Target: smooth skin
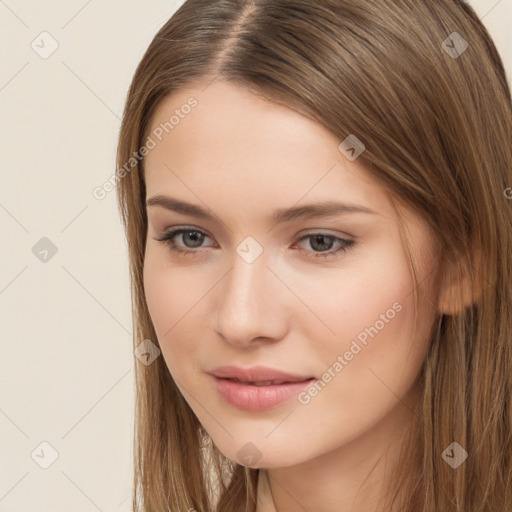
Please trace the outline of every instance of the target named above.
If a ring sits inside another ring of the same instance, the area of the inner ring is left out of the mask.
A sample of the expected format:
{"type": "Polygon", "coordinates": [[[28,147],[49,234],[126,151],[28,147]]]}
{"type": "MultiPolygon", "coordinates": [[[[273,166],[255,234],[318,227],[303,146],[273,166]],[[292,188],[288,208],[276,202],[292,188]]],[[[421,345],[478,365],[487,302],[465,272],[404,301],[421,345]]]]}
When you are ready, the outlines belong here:
{"type": "Polygon", "coordinates": [[[169,210],[160,205],[147,206],[148,228],[143,281],[147,302],[166,364],[186,400],[221,452],[239,464],[238,451],[250,441],[262,455],[251,467],[267,468],[276,511],[281,512],[304,510],[327,512],[377,510],[388,484],[386,478],[396,462],[402,434],[406,433],[420,394],[417,377],[426,356],[430,330],[438,310],[432,282],[436,270],[432,234],[414,211],[401,208],[420,282],[419,324],[414,331],[413,281],[400,235],[396,213],[385,189],[366,172],[359,160],[350,161],[337,149],[342,141],[312,119],[231,83],[217,81],[206,87],[205,82],[171,94],[158,106],[149,129],[154,130],[193,96],[198,103],[145,157],[147,200],[161,194],[207,209],[219,219],[212,221],[169,210]],[[264,412],[248,412],[234,408],[218,394],[208,373],[217,366],[232,364],[247,367],[260,365],[321,379],[364,329],[374,325],[396,301],[403,307],[308,403],[303,405],[295,398],[264,412]],[[295,219],[275,226],[268,218],[276,210],[329,200],[366,207],[375,213],[345,213],[309,219],[295,219]],[[250,264],[237,253],[237,246],[251,236],[264,251],[250,264]],[[177,233],[172,240],[180,249],[194,251],[186,256],[170,251],[168,243],[154,239],[180,227],[200,234],[177,233]],[[353,241],[347,250],[334,254],[341,244],[337,239],[353,241]],[[325,234],[323,242],[311,235],[325,234]]]}

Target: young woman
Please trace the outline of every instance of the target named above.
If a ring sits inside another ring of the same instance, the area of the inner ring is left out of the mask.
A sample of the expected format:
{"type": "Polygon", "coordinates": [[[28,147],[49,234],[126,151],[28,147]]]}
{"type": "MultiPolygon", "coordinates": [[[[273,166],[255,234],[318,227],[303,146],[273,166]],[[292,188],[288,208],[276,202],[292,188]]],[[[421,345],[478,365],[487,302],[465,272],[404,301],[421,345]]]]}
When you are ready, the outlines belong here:
{"type": "Polygon", "coordinates": [[[155,36],[137,69],[128,93],[118,148],[117,192],[128,243],[132,283],[137,381],[134,511],[267,512],[313,511],[330,512],[510,512],[512,508],[512,100],[502,61],[489,35],[471,7],[461,0],[321,0],[187,0],[155,36]]]}

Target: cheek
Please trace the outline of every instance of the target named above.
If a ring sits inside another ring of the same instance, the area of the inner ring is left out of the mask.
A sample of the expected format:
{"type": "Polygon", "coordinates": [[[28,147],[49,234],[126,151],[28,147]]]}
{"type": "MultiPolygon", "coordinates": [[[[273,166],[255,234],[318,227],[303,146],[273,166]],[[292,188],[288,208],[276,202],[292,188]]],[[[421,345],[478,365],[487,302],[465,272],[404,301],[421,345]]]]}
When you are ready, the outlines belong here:
{"type": "MultiPolygon", "coordinates": [[[[429,340],[428,331],[435,317],[435,309],[420,293],[420,301],[417,305],[418,321],[416,330],[414,326],[415,309],[412,277],[404,253],[391,246],[386,250],[379,251],[379,258],[369,257],[360,268],[347,270],[339,279],[333,278],[332,282],[344,283],[324,296],[323,302],[324,310],[318,314],[336,334],[318,336],[319,323],[311,324],[307,338],[316,342],[308,347],[323,363],[323,375],[316,375],[320,380],[307,396],[303,397],[302,403],[308,403],[320,413],[325,404],[343,404],[338,413],[330,412],[339,420],[340,416],[355,429],[381,417],[409,390],[416,378],[426,355],[429,340]],[[314,333],[316,327],[317,332],[316,339],[314,333]]],[[[419,283],[426,277],[427,269],[423,269],[418,276],[419,283]]]]}
{"type": "Polygon", "coordinates": [[[151,251],[146,251],[143,278],[145,295],[149,313],[165,360],[172,374],[176,370],[173,360],[183,361],[180,355],[194,350],[194,336],[187,335],[182,330],[187,327],[187,316],[192,313],[191,309],[199,300],[200,292],[204,293],[204,289],[195,291],[193,281],[187,276],[186,269],[172,268],[166,259],[151,251]],[[171,353],[176,356],[171,358],[171,353]]]}
{"type": "Polygon", "coordinates": [[[412,282],[408,274],[408,269],[396,264],[395,268],[366,267],[366,274],[363,279],[355,279],[348,282],[343,295],[339,301],[341,313],[340,320],[336,325],[336,331],[342,335],[342,342],[357,339],[364,346],[365,341],[391,331],[404,321],[409,316],[411,304],[408,302],[411,297],[412,282]]]}
{"type": "MultiPolygon", "coordinates": [[[[326,414],[326,428],[335,431],[341,423],[345,427],[337,432],[346,440],[376,424],[405,398],[415,381],[425,358],[428,346],[428,339],[424,334],[433,308],[427,304],[421,305],[418,312],[418,330],[414,331],[414,298],[407,288],[395,289],[396,293],[369,299],[358,309],[352,304],[352,317],[347,316],[347,322],[337,324],[339,335],[336,342],[331,341],[327,344],[331,352],[323,351],[321,358],[324,363],[324,373],[318,376],[320,380],[302,396],[300,403],[305,404],[305,412],[310,417],[326,414]]],[[[314,435],[314,426],[311,422],[311,435],[314,435]]]]}
{"type": "Polygon", "coordinates": [[[412,298],[413,283],[407,262],[398,245],[391,242],[378,244],[378,250],[363,250],[342,262],[339,267],[312,274],[297,273],[288,277],[288,282],[295,282],[294,291],[306,304],[311,306],[312,314],[302,315],[301,325],[307,332],[304,338],[310,340],[310,350],[317,354],[322,360],[349,350],[353,341],[357,340],[362,347],[368,347],[372,339],[386,340],[387,345],[400,344],[407,334],[405,330],[409,317],[414,314],[413,305],[409,302],[412,298]]]}
{"type": "Polygon", "coordinates": [[[175,310],[174,298],[170,288],[166,272],[161,263],[153,254],[151,251],[146,251],[143,273],[144,291],[149,312],[154,326],[160,341],[163,341],[162,336],[165,331],[171,327],[170,322],[165,330],[164,325],[168,317],[167,313],[175,310]]]}

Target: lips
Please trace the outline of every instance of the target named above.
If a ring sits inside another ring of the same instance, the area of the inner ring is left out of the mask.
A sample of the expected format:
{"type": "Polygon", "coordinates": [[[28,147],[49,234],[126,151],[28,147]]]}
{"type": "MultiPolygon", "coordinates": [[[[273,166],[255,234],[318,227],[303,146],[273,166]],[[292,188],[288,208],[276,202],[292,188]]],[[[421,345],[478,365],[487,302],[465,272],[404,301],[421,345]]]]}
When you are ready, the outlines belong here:
{"type": "Polygon", "coordinates": [[[287,382],[282,384],[268,385],[264,383],[251,384],[233,379],[216,377],[211,375],[214,387],[226,403],[237,409],[255,413],[273,409],[278,406],[287,402],[304,390],[315,379],[309,379],[297,382],[287,382]]]}
{"type": "Polygon", "coordinates": [[[310,375],[299,375],[293,374],[263,366],[257,366],[245,369],[240,367],[230,365],[216,368],[208,373],[216,377],[227,379],[242,383],[262,386],[301,382],[315,378],[310,375]]]}

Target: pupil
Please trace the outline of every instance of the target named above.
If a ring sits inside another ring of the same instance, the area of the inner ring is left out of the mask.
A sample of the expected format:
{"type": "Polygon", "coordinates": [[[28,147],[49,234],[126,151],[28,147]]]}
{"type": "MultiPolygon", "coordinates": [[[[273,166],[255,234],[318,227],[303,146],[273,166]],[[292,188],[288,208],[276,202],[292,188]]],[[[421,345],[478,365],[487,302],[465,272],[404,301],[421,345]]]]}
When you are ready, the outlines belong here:
{"type": "Polygon", "coordinates": [[[202,237],[200,233],[193,231],[192,231],[184,233],[187,235],[192,235],[191,238],[192,238],[192,242],[196,242],[196,245],[193,245],[193,247],[196,247],[201,245],[202,241],[202,237]]]}
{"type": "Polygon", "coordinates": [[[330,244],[325,242],[325,239],[330,239],[330,237],[323,235],[316,235],[311,239],[315,242],[312,243],[313,248],[327,250],[331,248],[332,244],[332,238],[330,244]],[[315,247],[317,239],[318,240],[320,240],[320,247],[315,247]]]}

